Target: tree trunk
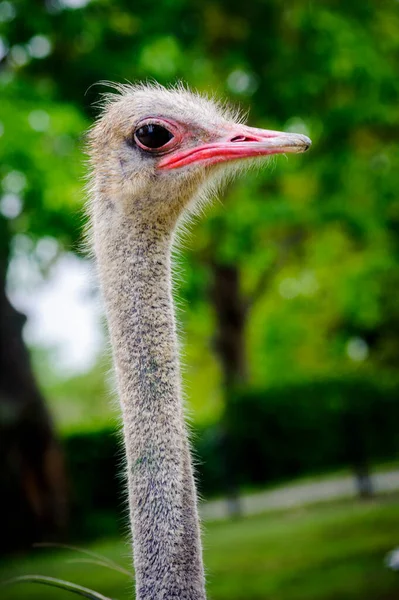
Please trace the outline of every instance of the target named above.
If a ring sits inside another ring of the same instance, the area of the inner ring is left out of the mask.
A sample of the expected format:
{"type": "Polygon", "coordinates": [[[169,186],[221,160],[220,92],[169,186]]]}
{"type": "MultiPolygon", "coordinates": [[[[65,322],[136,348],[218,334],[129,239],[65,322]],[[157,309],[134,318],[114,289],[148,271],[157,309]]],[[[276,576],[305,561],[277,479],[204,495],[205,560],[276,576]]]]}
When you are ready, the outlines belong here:
{"type": "Polygon", "coordinates": [[[213,280],[211,291],[211,300],[214,307],[217,321],[215,340],[215,348],[221,363],[223,378],[223,388],[225,395],[225,414],[222,420],[221,447],[224,465],[225,479],[225,485],[228,495],[227,508],[229,516],[236,517],[241,514],[235,463],[229,421],[229,403],[234,395],[236,387],[242,385],[247,377],[247,369],[245,347],[245,333],[247,313],[246,304],[241,294],[240,287],[240,274],[237,266],[225,265],[212,261],[213,280]]]}
{"type": "Polygon", "coordinates": [[[25,548],[38,541],[58,538],[65,525],[66,515],[66,481],[63,457],[43,398],[35,381],[31,367],[28,352],[22,338],[22,328],[26,318],[12,307],[6,295],[5,288],[5,269],[0,270],[0,481],[2,509],[2,521],[0,541],[0,553],[25,548]]]}
{"type": "Polygon", "coordinates": [[[348,409],[343,416],[343,441],[347,460],[353,471],[356,489],[360,498],[365,499],[373,498],[374,494],[373,484],[370,469],[370,464],[367,439],[370,429],[367,425],[361,406],[356,405],[356,409],[352,407],[352,410],[348,409]]]}
{"type": "Polygon", "coordinates": [[[212,266],[213,270],[213,283],[211,293],[212,302],[215,309],[217,321],[217,327],[215,341],[215,347],[221,361],[224,383],[227,389],[231,389],[243,383],[247,377],[247,368],[245,352],[245,329],[247,312],[245,302],[241,295],[240,288],[240,275],[237,267],[229,265],[224,265],[214,262],[212,266]]]}

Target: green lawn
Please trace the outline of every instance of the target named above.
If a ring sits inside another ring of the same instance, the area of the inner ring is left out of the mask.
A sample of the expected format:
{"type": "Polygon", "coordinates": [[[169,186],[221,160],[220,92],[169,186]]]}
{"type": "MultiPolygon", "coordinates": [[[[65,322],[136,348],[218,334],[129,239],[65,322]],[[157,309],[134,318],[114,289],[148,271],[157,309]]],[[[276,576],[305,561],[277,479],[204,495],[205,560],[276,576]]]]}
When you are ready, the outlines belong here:
{"type": "MultiPolygon", "coordinates": [[[[204,537],[205,559],[207,568],[209,597],[214,600],[369,600],[397,600],[399,596],[399,573],[389,571],[384,565],[384,558],[387,552],[399,544],[399,496],[389,496],[370,503],[343,502],[274,513],[236,521],[206,524],[204,537]]],[[[31,557],[0,564],[0,580],[19,574],[35,573],[67,579],[95,589],[112,598],[123,600],[130,598],[132,585],[125,576],[108,569],[85,563],[70,562],[78,556],[73,552],[35,550],[31,557]]],[[[32,584],[20,584],[0,591],[1,600],[65,600],[79,597],[63,591],[32,584]]],[[[90,548],[129,568],[129,546],[125,543],[111,540],[97,543],[90,548]]]]}

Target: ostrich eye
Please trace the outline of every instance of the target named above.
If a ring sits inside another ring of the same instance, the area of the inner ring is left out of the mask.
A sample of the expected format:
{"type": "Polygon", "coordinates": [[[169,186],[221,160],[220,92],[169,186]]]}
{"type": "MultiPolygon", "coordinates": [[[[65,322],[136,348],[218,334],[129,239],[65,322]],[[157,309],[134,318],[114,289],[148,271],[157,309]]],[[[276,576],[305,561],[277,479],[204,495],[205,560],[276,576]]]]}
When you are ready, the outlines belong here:
{"type": "Polygon", "coordinates": [[[174,137],[172,133],[162,126],[157,124],[147,124],[142,126],[134,132],[134,136],[135,140],[139,142],[141,146],[150,149],[159,149],[165,145],[174,137]]]}

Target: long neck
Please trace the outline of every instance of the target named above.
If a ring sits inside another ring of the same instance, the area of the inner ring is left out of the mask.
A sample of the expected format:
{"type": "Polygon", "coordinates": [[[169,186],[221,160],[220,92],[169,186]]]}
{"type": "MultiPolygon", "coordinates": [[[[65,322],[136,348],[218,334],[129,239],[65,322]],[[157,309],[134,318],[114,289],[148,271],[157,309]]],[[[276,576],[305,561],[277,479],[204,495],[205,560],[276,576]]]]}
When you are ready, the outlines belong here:
{"type": "Polygon", "coordinates": [[[182,406],[179,361],[171,287],[170,258],[172,235],[157,224],[140,228],[129,218],[123,216],[104,203],[101,211],[93,211],[95,250],[110,331],[123,416],[127,461],[130,515],[132,527],[137,600],[205,600],[204,579],[196,496],[188,441],[182,406]]]}

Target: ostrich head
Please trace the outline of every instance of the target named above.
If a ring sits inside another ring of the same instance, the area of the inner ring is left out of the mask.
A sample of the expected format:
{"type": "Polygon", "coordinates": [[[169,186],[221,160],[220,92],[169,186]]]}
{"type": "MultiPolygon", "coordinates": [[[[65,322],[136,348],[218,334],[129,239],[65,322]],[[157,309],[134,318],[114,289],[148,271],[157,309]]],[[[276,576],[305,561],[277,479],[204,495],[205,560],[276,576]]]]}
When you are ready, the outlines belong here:
{"type": "Polygon", "coordinates": [[[179,217],[189,205],[193,207],[206,190],[225,175],[237,171],[238,162],[245,165],[274,154],[305,152],[312,142],[304,135],[251,128],[243,124],[238,116],[219,103],[182,88],[166,89],[158,85],[118,86],[119,94],[107,95],[103,113],[90,133],[90,152],[92,165],[96,174],[95,187],[102,197],[115,204],[115,208],[133,217],[136,222],[150,223],[154,221],[168,223],[173,227],[179,217]]]}

